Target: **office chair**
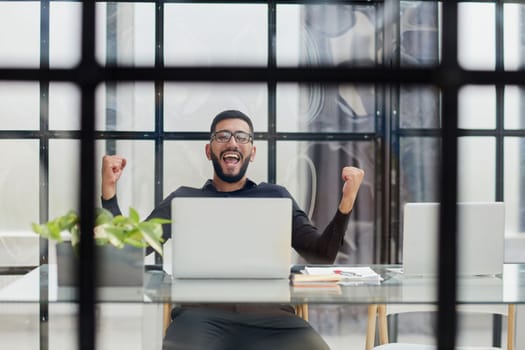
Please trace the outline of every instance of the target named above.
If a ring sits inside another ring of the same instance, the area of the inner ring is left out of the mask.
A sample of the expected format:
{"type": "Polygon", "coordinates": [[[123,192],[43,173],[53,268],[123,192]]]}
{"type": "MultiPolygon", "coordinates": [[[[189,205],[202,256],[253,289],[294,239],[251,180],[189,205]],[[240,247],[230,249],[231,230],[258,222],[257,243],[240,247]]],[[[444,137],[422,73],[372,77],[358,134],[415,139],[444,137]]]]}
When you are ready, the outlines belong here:
{"type": "MultiPolygon", "coordinates": [[[[393,305],[375,304],[368,307],[368,320],[365,349],[368,350],[433,350],[437,349],[435,345],[414,344],[400,343],[390,343],[388,336],[387,315],[400,314],[410,312],[421,312],[436,311],[435,306],[426,304],[416,305],[393,305]],[[376,320],[378,320],[379,336],[379,341],[380,345],[374,347],[374,343],[376,330],[376,320]]],[[[464,305],[458,306],[458,312],[472,313],[499,314],[507,317],[507,350],[514,350],[515,326],[515,304],[507,305],[464,305]]],[[[477,346],[457,346],[455,350],[495,350],[500,348],[477,346]]]]}

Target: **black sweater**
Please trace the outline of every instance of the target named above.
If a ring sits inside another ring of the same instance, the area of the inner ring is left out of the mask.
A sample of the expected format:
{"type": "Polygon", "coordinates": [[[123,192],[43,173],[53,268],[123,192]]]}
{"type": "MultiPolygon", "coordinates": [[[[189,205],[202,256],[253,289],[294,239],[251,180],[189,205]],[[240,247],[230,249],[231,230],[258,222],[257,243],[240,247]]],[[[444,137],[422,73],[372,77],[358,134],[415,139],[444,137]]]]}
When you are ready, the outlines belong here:
{"type": "MultiPolygon", "coordinates": [[[[147,218],[171,218],[171,200],[176,197],[283,197],[292,199],[293,207],[292,236],[292,246],[308,263],[333,263],[339,250],[343,243],[350,214],[343,214],[338,211],[322,233],[311,222],[304,211],[300,209],[298,205],[289,192],[282,186],[263,182],[258,185],[248,179],[243,189],[231,192],[218,192],[209,179],[202,188],[180,187],[164,199],[147,218]]],[[[116,196],[108,200],[102,200],[102,206],[110,211],[115,215],[121,214],[116,196]]],[[[166,240],[171,237],[171,225],[166,223],[163,227],[163,238],[166,240]]],[[[207,213],[202,213],[204,219],[207,213]]]]}

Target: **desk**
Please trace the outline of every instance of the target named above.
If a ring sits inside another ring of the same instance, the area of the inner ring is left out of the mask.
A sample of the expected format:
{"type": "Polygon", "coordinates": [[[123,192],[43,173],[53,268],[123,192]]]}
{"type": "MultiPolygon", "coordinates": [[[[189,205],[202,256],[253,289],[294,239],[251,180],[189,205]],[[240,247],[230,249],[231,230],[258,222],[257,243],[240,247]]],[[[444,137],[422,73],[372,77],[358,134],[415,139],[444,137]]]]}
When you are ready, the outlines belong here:
{"type": "MultiPolygon", "coordinates": [[[[228,302],[240,302],[251,303],[266,302],[300,304],[350,304],[437,303],[436,293],[438,280],[436,278],[406,277],[390,271],[400,266],[384,265],[372,265],[373,269],[382,275],[384,281],[378,285],[365,285],[349,286],[332,289],[295,288],[290,286],[287,281],[221,281],[217,280],[195,281],[173,281],[171,276],[161,271],[145,271],[144,288],[104,288],[99,290],[98,301],[103,310],[114,308],[119,309],[109,317],[148,318],[148,323],[142,323],[138,320],[134,330],[127,329],[122,333],[135,336],[134,341],[145,344],[141,348],[160,348],[162,324],[162,305],[166,303],[205,302],[217,303],[228,302]],[[123,310],[129,310],[132,306],[139,308],[139,314],[122,315],[123,310]]],[[[14,312],[23,311],[20,306],[30,308],[32,312],[36,312],[35,323],[38,328],[38,306],[42,303],[49,303],[50,313],[50,320],[53,319],[52,311],[66,306],[70,306],[72,316],[68,316],[74,326],[75,321],[74,317],[76,296],[73,289],[56,286],[56,267],[52,265],[43,265],[20,278],[0,290],[0,309],[5,311],[7,306],[14,312]]],[[[458,279],[458,303],[525,304],[525,264],[505,264],[503,276],[497,277],[462,277],[458,279]]],[[[53,340],[54,325],[49,323],[50,345],[54,345],[53,340]]],[[[114,322],[102,320],[100,322],[113,326],[114,322]]],[[[65,311],[58,309],[60,318],[65,311]]],[[[62,328],[55,331],[65,333],[62,328]]],[[[68,348],[67,344],[58,348],[68,348]]],[[[101,312],[103,316],[110,312],[101,312]]]]}
{"type": "MultiPolygon", "coordinates": [[[[114,288],[110,287],[100,288],[98,298],[100,302],[172,303],[201,302],[221,303],[230,302],[257,302],[328,304],[437,303],[437,292],[438,279],[431,277],[407,277],[393,271],[400,266],[392,265],[372,265],[371,267],[385,279],[379,284],[363,284],[352,286],[343,286],[337,289],[329,288],[294,288],[285,280],[197,280],[173,281],[170,275],[162,271],[145,271],[144,288],[124,287],[114,288]]],[[[458,303],[471,304],[493,303],[504,304],[525,304],[525,264],[505,264],[503,276],[463,276],[458,278],[458,303]]],[[[36,302],[76,302],[75,289],[56,286],[56,265],[43,265],[0,290],[0,303],[21,302],[27,303],[36,302]]]]}

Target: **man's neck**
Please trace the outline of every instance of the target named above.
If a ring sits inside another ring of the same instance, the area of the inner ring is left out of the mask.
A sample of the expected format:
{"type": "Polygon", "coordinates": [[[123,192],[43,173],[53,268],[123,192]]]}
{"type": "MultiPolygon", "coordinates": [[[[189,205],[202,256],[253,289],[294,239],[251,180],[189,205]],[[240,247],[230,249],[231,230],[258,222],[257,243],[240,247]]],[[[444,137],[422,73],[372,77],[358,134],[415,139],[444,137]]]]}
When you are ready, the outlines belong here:
{"type": "Polygon", "coordinates": [[[242,189],[245,185],[247,180],[246,177],[244,177],[238,181],[233,183],[226,182],[222,180],[216,176],[214,176],[212,180],[212,182],[217,191],[222,192],[231,192],[236,191],[242,189]]]}

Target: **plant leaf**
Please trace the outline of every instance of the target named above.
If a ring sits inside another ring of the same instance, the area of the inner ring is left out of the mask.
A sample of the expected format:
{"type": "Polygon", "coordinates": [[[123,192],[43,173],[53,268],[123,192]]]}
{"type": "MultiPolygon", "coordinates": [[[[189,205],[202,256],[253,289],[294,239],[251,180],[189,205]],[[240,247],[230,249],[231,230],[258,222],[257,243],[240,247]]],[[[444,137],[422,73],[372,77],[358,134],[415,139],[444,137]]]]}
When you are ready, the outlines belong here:
{"type": "Polygon", "coordinates": [[[138,224],[140,220],[140,217],[138,213],[134,208],[130,207],[129,210],[129,217],[133,223],[138,224]]]}
{"type": "Polygon", "coordinates": [[[151,223],[145,222],[143,222],[139,224],[140,229],[143,235],[145,241],[156,251],[162,256],[163,254],[162,247],[161,242],[162,244],[162,236],[158,237],[158,232],[154,232],[156,231],[153,227],[151,223]]]}
{"type": "Polygon", "coordinates": [[[97,226],[105,224],[109,222],[113,219],[113,215],[109,210],[102,208],[97,208],[96,212],[97,214],[95,221],[95,226],[97,226]]]}

